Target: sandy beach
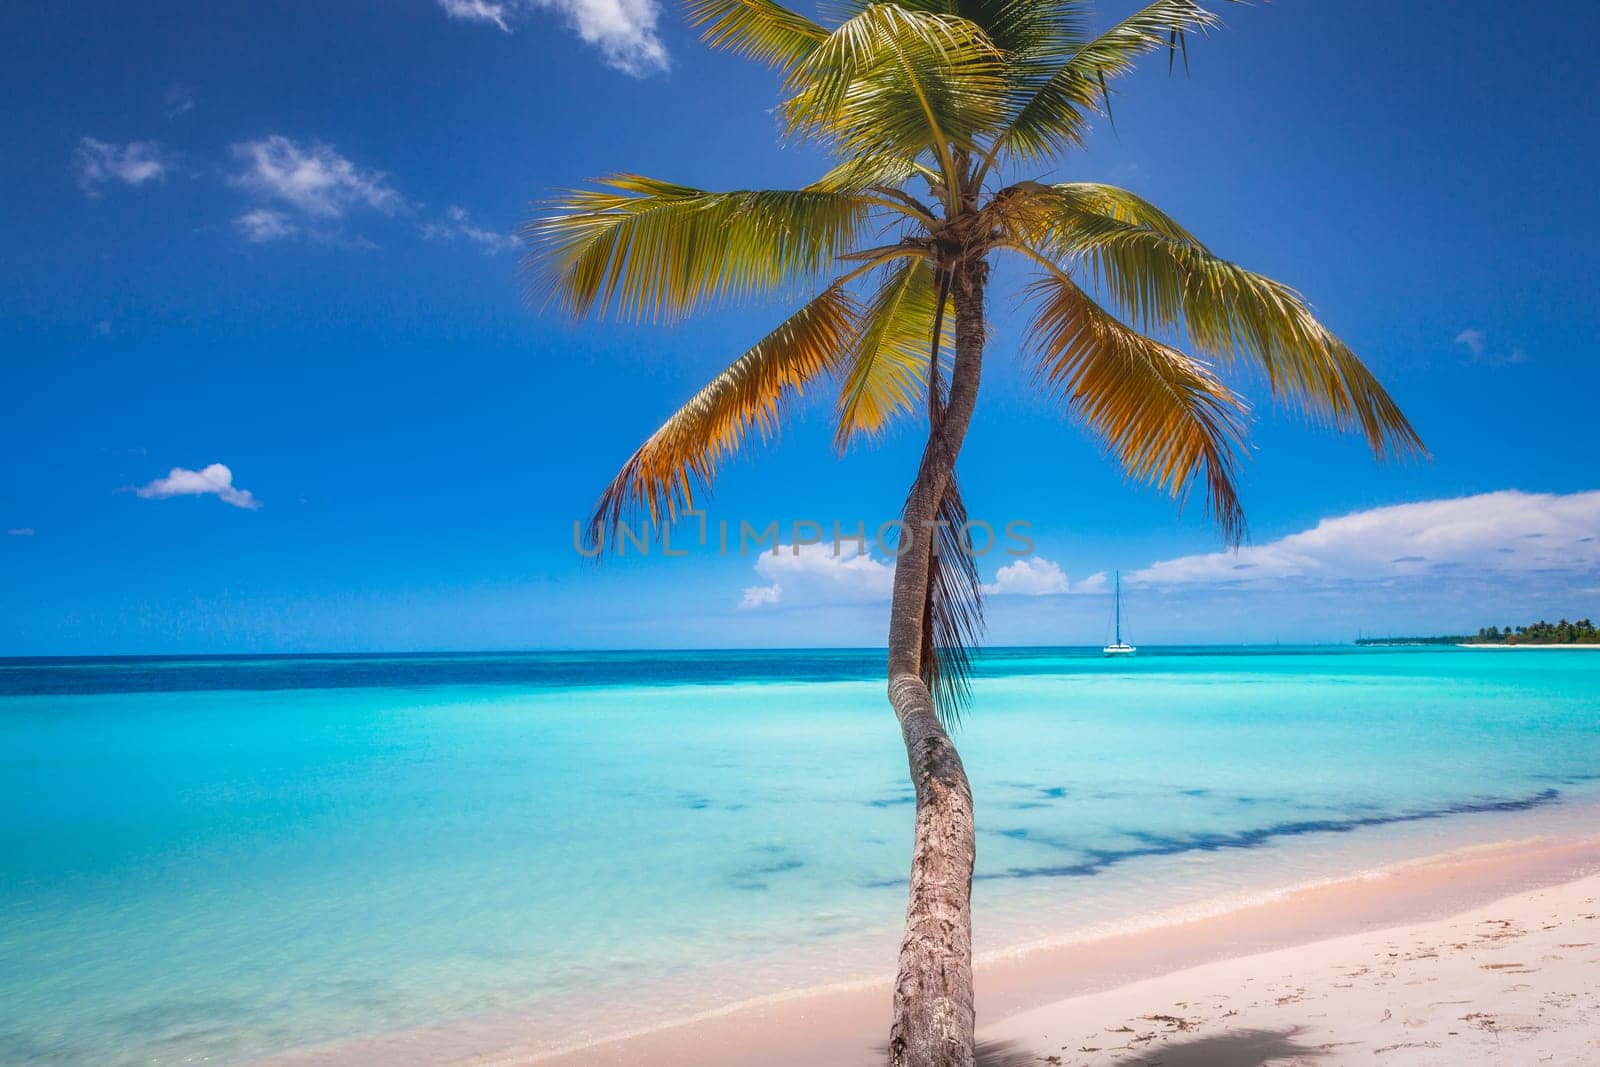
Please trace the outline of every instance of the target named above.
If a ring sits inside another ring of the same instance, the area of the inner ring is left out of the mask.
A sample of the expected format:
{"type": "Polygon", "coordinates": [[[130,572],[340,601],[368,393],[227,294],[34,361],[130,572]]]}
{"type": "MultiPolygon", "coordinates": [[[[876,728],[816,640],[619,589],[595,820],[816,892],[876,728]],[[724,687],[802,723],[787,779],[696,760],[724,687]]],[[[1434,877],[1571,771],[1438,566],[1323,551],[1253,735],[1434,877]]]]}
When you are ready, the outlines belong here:
{"type": "Polygon", "coordinates": [[[1518,895],[1446,920],[1357,935],[1197,967],[1013,1016],[983,1030],[992,1064],[1159,1065],[1163,1067],[1237,1067],[1262,1064],[1575,1064],[1600,1062],[1600,877],[1591,876],[1565,885],[1518,895]]]}
{"type": "MultiPolygon", "coordinates": [[[[981,1062],[992,1067],[1050,1064],[1185,1067],[1285,1064],[1573,1064],[1600,1061],[1600,839],[1563,842],[1536,839],[1468,850],[1286,894],[1223,913],[1093,941],[1062,944],[979,962],[981,1062]]],[[[553,1056],[507,1054],[464,1061],[476,1064],[536,1063],[561,1067],[590,1064],[717,1065],[875,1064],[887,1009],[887,988],[833,990],[748,1006],[689,1024],[553,1056]]]]}

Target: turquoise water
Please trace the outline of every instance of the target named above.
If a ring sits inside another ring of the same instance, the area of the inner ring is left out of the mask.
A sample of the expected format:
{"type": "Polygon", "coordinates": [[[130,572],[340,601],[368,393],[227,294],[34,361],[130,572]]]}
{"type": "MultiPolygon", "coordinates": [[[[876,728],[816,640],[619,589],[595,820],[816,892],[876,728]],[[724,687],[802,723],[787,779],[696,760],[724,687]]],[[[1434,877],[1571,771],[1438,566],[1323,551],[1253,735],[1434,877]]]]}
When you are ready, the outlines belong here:
{"type": "MultiPolygon", "coordinates": [[[[512,1031],[536,1046],[606,1032],[615,991],[630,990],[629,1021],[886,971],[903,907],[911,809],[898,732],[885,706],[877,652],[720,653],[0,662],[0,1063],[238,1062],[315,1044],[356,1061],[363,1037],[443,1023],[465,1050],[488,1048],[512,1031]]],[[[1600,653],[1573,651],[1168,649],[1120,662],[1060,649],[990,653],[959,739],[974,784],[979,824],[977,936],[980,952],[1543,827],[1591,823],[1600,792],[1600,653]]]]}

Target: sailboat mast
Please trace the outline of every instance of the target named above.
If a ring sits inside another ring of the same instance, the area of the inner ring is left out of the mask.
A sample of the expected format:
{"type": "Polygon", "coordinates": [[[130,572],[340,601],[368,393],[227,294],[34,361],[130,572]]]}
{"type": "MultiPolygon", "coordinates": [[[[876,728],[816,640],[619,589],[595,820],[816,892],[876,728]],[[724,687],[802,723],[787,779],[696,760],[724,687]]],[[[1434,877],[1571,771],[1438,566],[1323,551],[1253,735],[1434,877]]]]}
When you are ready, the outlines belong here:
{"type": "Polygon", "coordinates": [[[1115,644],[1120,646],[1122,643],[1122,639],[1120,627],[1120,570],[1115,573],[1115,630],[1116,634],[1115,639],[1115,644]]]}

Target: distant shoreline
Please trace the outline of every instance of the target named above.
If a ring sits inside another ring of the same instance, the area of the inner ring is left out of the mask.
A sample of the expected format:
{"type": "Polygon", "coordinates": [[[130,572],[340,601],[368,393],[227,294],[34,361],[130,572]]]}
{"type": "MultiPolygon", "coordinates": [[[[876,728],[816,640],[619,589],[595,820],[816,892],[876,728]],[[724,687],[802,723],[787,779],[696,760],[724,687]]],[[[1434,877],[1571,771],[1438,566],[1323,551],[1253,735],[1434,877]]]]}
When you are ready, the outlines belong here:
{"type": "Polygon", "coordinates": [[[1528,649],[1539,649],[1543,650],[1558,649],[1564,650],[1571,649],[1577,649],[1600,650],[1600,644],[1582,643],[1566,643],[1550,644],[1518,643],[1512,644],[1500,643],[1460,642],[1454,647],[1477,649],[1507,650],[1528,649]]]}

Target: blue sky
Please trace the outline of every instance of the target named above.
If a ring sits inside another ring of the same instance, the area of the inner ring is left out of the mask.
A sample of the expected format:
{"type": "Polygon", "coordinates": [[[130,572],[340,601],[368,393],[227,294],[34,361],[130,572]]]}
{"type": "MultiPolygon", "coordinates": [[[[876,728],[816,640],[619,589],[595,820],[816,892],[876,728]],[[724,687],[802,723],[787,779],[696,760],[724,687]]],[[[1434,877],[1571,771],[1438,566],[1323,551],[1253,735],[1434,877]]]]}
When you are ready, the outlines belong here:
{"type": "MultiPolygon", "coordinates": [[[[5,384],[0,403],[0,654],[877,643],[885,632],[881,559],[624,558],[597,570],[574,556],[571,527],[639,439],[783,313],[779,304],[727,310],[671,328],[573,324],[525,305],[511,233],[548,191],[619,168],[709,187],[795,186],[817,173],[818,157],[776,141],[771,74],[699,47],[676,7],[645,0],[391,0],[333,5],[8,5],[0,16],[8,225],[0,232],[5,384]]],[[[1244,489],[1254,547],[1224,559],[1202,513],[1125,482],[1087,438],[1024,390],[1011,298],[995,294],[996,339],[962,475],[970,511],[995,524],[1027,520],[1037,556],[997,579],[1002,555],[983,564],[997,643],[1101,641],[1110,611],[1098,574],[1127,571],[1135,640],[1293,641],[1600,613],[1595,462],[1600,218],[1592,193],[1600,136],[1589,96],[1600,14],[1591,4],[1541,4],[1536,18],[1499,3],[1281,2],[1224,8],[1228,27],[1191,47],[1187,79],[1156,58],[1119,88],[1116,127],[1042,175],[1116,181],[1160,203],[1223,254],[1296,285],[1381,376],[1428,441],[1432,462],[1379,467],[1361,446],[1261,403],[1244,489]]],[[[892,517],[916,458],[912,431],[842,459],[831,453],[825,403],[801,413],[771,450],[725,470],[711,518],[876,524],[892,517]]]]}

